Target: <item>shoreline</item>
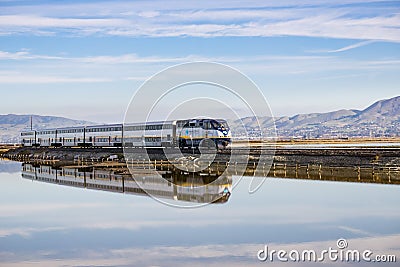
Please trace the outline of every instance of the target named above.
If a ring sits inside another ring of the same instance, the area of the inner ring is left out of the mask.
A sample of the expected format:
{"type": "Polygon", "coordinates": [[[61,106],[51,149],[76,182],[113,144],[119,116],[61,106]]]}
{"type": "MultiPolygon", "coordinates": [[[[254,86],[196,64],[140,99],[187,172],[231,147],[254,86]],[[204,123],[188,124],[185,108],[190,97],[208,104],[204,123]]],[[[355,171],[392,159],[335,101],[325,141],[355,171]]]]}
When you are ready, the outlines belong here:
{"type": "MultiPolygon", "coordinates": [[[[250,147],[250,150],[243,148],[243,157],[238,160],[252,164],[257,164],[260,160],[261,154],[265,157],[273,158],[273,163],[303,164],[322,165],[343,167],[362,166],[389,166],[396,167],[400,166],[400,148],[386,147],[340,148],[300,148],[293,146],[291,147],[282,147],[260,149],[256,147],[250,147]]],[[[0,152],[0,157],[7,158],[12,160],[23,161],[84,161],[99,162],[110,161],[125,162],[125,156],[122,148],[42,148],[20,147],[18,148],[9,149],[5,152],[0,152]]],[[[129,151],[128,160],[168,160],[162,148],[136,148],[129,151]]],[[[230,162],[231,150],[217,152],[214,161],[219,162],[226,163],[230,162]]],[[[192,150],[186,150],[179,154],[171,154],[173,158],[198,156],[199,152],[195,150],[194,155],[192,150]]],[[[234,150],[240,157],[240,147],[234,150]]]]}

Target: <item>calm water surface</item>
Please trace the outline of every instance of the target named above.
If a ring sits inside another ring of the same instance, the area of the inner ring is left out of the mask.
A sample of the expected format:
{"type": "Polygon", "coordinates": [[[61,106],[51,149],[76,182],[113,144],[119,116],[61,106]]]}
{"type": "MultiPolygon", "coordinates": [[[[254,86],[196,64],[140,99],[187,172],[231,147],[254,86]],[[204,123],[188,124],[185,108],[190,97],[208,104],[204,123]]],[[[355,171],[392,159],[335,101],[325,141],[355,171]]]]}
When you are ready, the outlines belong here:
{"type": "MultiPolygon", "coordinates": [[[[375,254],[397,255],[397,263],[386,263],[379,266],[398,266],[400,259],[400,186],[393,185],[362,184],[268,178],[259,191],[253,194],[248,193],[250,178],[241,179],[227,202],[191,209],[174,208],[161,204],[150,197],[85,189],[33,181],[21,177],[21,163],[0,161],[0,266],[205,266],[309,266],[310,262],[260,262],[257,258],[257,252],[268,244],[269,249],[298,250],[313,249],[319,251],[330,247],[337,248],[336,243],[339,238],[347,239],[348,249],[371,250],[375,254]]],[[[325,266],[348,266],[348,263],[327,261],[325,266]]],[[[359,262],[351,265],[376,266],[372,263],[359,262]]],[[[233,184],[237,182],[238,177],[233,177],[233,184]]]]}

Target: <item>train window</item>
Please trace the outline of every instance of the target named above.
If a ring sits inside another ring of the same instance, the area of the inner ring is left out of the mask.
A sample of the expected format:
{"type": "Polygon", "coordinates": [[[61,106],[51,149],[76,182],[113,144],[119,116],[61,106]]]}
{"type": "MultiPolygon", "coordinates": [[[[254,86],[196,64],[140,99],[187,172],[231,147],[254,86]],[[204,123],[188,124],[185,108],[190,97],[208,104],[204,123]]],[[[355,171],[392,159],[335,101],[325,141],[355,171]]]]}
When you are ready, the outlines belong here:
{"type": "Polygon", "coordinates": [[[213,127],[211,128],[218,129],[218,123],[215,121],[211,121],[211,125],[213,127]]]}

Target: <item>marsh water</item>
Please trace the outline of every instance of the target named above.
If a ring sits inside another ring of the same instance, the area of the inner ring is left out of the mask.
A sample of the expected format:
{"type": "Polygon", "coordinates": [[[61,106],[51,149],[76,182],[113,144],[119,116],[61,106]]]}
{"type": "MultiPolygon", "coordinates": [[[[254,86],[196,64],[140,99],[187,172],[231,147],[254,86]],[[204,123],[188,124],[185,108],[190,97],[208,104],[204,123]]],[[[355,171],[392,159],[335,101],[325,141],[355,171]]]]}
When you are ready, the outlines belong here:
{"type": "MultiPolygon", "coordinates": [[[[277,171],[275,177],[256,177],[265,180],[257,192],[249,193],[249,185],[253,177],[247,176],[241,177],[233,175],[212,186],[204,185],[198,190],[198,179],[204,184],[206,177],[169,177],[170,181],[161,185],[153,185],[150,176],[143,175],[143,185],[156,186],[151,197],[124,179],[124,173],[116,171],[102,171],[90,169],[70,170],[0,160],[0,266],[211,266],[260,266],[264,265],[285,266],[309,266],[310,262],[283,262],[278,260],[261,262],[256,254],[267,245],[271,249],[295,250],[314,249],[318,251],[332,247],[337,248],[337,239],[346,239],[349,249],[370,250],[376,255],[394,255],[400,261],[400,185],[390,183],[374,183],[374,179],[362,182],[350,179],[341,181],[317,179],[308,179],[302,175],[295,179],[284,178],[281,171],[277,171]],[[176,183],[187,188],[180,190],[176,183]]],[[[329,266],[348,266],[347,262],[326,260],[329,266]]],[[[362,261],[351,264],[370,266],[374,263],[362,261]]],[[[389,266],[397,266],[398,263],[385,263],[389,266]]]]}

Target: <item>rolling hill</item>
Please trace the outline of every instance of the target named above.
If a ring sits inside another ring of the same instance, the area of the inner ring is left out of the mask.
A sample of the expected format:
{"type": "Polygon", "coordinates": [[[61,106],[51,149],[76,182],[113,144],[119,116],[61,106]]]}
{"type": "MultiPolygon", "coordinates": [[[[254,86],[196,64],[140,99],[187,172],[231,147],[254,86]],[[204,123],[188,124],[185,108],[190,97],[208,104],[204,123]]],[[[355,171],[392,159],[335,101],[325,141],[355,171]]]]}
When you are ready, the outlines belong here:
{"type": "MultiPolygon", "coordinates": [[[[284,138],[319,138],[324,137],[328,138],[337,137],[363,137],[400,136],[400,96],[392,98],[378,101],[363,110],[348,110],[344,109],[325,113],[320,113],[298,114],[290,117],[286,116],[274,118],[268,117],[262,117],[258,118],[263,129],[272,129],[274,121],[276,126],[278,136],[284,138]]],[[[257,129],[257,120],[253,117],[241,119],[247,129],[257,129]]],[[[239,119],[230,123],[233,129],[241,123],[239,119]]]]}

